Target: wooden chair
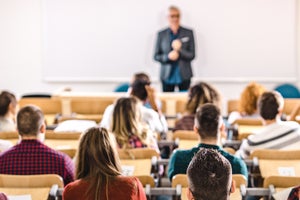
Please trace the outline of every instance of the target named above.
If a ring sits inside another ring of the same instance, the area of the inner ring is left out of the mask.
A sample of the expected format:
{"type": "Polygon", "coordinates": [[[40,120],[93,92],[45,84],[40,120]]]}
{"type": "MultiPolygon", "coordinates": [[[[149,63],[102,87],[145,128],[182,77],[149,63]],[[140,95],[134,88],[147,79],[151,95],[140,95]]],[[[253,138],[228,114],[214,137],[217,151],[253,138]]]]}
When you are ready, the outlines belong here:
{"type": "Polygon", "coordinates": [[[32,200],[39,200],[56,199],[58,188],[63,188],[64,184],[62,178],[58,175],[54,174],[32,175],[10,175],[0,174],[0,190],[4,192],[8,195],[30,195],[32,200]]]}
{"type": "Polygon", "coordinates": [[[8,140],[17,139],[19,138],[19,135],[17,131],[14,131],[10,132],[0,132],[0,139],[8,140]]]}
{"type": "Polygon", "coordinates": [[[256,158],[260,159],[269,160],[300,160],[300,150],[283,150],[265,149],[256,149],[258,150],[254,150],[250,155],[250,159],[256,158]]]}
{"type": "Polygon", "coordinates": [[[139,175],[141,176],[136,176],[142,184],[144,188],[145,187],[147,186],[145,185],[150,185],[150,187],[155,187],[155,182],[153,177],[149,175],[139,175]]]}
{"type": "Polygon", "coordinates": [[[55,132],[52,130],[47,130],[46,133],[45,138],[48,139],[65,140],[79,140],[80,136],[81,136],[81,132],[55,132]]]}
{"type": "Polygon", "coordinates": [[[72,113],[76,113],[72,119],[80,119],[93,120],[97,122],[98,123],[101,121],[102,117],[103,114],[107,106],[108,106],[114,103],[115,99],[116,98],[106,99],[97,98],[91,99],[86,99],[88,98],[84,99],[73,99],[71,102],[71,107],[72,113]]]}
{"type": "Polygon", "coordinates": [[[239,118],[241,119],[236,119],[233,124],[235,124],[239,126],[240,125],[247,125],[252,126],[250,125],[256,126],[260,126],[258,125],[262,126],[263,124],[263,123],[262,119],[258,118],[239,118]]]}
{"type": "Polygon", "coordinates": [[[300,177],[286,176],[269,176],[264,179],[263,187],[266,188],[267,188],[271,185],[272,185],[276,188],[286,188],[300,185],[300,177]]]}
{"type": "Polygon", "coordinates": [[[56,174],[51,174],[31,175],[14,175],[0,174],[0,187],[9,187],[14,188],[12,187],[21,188],[29,188],[48,187],[52,187],[52,185],[56,184],[60,187],[64,187],[63,179],[58,175],[56,174]]]}
{"type": "Polygon", "coordinates": [[[198,145],[200,140],[200,136],[193,131],[179,130],[178,130],[174,132],[172,137],[174,141],[178,144],[178,148],[181,149],[189,149],[198,145]]]}
{"type": "Polygon", "coordinates": [[[121,160],[124,159],[152,159],[152,157],[159,157],[159,153],[155,150],[151,148],[136,148],[134,149],[118,149],[118,153],[121,160]]]}
{"type": "Polygon", "coordinates": [[[225,147],[222,149],[232,155],[234,155],[236,151],[236,150],[230,147],[225,147]]]}
{"type": "Polygon", "coordinates": [[[44,113],[47,124],[48,125],[54,124],[56,119],[57,114],[62,113],[62,107],[61,100],[52,98],[41,98],[35,97],[37,98],[21,98],[18,103],[20,107],[21,108],[27,105],[32,104],[38,106],[43,112],[44,113]]]}
{"type": "Polygon", "coordinates": [[[235,111],[238,111],[239,104],[239,100],[237,99],[231,99],[227,101],[227,112],[228,116],[231,112],[235,111]]]}

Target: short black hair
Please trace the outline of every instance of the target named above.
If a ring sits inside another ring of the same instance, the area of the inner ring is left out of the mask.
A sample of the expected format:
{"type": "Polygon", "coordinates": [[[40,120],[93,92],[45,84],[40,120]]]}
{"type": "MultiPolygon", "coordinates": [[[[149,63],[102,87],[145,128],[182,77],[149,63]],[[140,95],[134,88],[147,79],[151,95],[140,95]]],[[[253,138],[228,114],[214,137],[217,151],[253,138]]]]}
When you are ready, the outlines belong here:
{"type": "Polygon", "coordinates": [[[200,106],[199,110],[196,114],[195,119],[195,124],[202,139],[211,138],[217,138],[219,130],[219,126],[221,122],[221,111],[215,104],[207,103],[201,106],[200,106]]]}
{"type": "Polygon", "coordinates": [[[284,101],[282,95],[279,93],[275,91],[270,91],[268,92],[264,92],[261,96],[258,101],[258,109],[261,116],[264,120],[274,120],[279,112],[280,109],[282,109],[284,101]]]}
{"type": "Polygon", "coordinates": [[[224,200],[228,199],[230,192],[232,176],[232,171],[230,162],[216,150],[212,149],[205,148],[201,148],[195,155],[189,165],[187,170],[187,174],[188,178],[189,188],[195,200],[224,200]]]}

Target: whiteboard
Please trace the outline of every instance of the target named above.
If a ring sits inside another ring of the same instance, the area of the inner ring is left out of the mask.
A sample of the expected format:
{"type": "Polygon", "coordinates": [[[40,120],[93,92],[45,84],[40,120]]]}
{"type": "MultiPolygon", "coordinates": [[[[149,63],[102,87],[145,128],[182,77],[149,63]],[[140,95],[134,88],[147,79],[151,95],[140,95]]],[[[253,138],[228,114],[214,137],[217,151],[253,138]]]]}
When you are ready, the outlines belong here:
{"type": "Polygon", "coordinates": [[[180,7],[182,16],[181,24],[194,30],[196,45],[196,58],[192,63],[195,78],[233,78],[244,77],[250,79],[254,79],[258,77],[273,78],[295,78],[297,73],[296,66],[296,0],[183,0],[150,0],[42,0],[42,51],[43,78],[47,81],[108,81],[129,80],[133,73],[143,71],[148,72],[153,79],[159,78],[159,64],[153,60],[154,47],[157,32],[167,26],[166,10],[171,4],[180,7]]]}

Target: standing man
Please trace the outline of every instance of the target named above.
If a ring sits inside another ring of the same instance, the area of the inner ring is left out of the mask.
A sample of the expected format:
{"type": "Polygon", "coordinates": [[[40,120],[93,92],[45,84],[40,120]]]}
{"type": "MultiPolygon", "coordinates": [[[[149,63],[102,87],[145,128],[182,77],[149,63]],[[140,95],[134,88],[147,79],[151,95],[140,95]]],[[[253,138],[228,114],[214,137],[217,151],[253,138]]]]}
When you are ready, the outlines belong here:
{"type": "Polygon", "coordinates": [[[179,91],[185,91],[189,88],[193,74],[191,66],[191,62],[195,57],[195,46],[193,32],[192,30],[180,26],[180,10],[174,6],[170,6],[168,11],[168,15],[169,27],[159,32],[157,38],[154,56],[155,60],[161,63],[160,77],[162,84],[162,88],[164,92],[170,92],[175,91],[175,87],[178,85],[179,91]]]}

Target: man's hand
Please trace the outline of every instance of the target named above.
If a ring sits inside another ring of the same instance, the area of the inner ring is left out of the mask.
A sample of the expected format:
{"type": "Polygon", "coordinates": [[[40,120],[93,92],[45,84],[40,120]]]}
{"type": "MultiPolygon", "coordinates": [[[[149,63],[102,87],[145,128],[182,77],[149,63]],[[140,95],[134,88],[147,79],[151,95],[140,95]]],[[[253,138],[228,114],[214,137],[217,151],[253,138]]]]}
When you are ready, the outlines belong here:
{"type": "Polygon", "coordinates": [[[173,49],[170,53],[169,51],[168,57],[171,61],[175,61],[178,60],[179,56],[179,55],[178,51],[174,50],[173,49]]]}
{"type": "Polygon", "coordinates": [[[171,45],[173,49],[174,50],[179,51],[181,48],[182,44],[180,40],[178,39],[175,40],[174,39],[171,45]]]}

